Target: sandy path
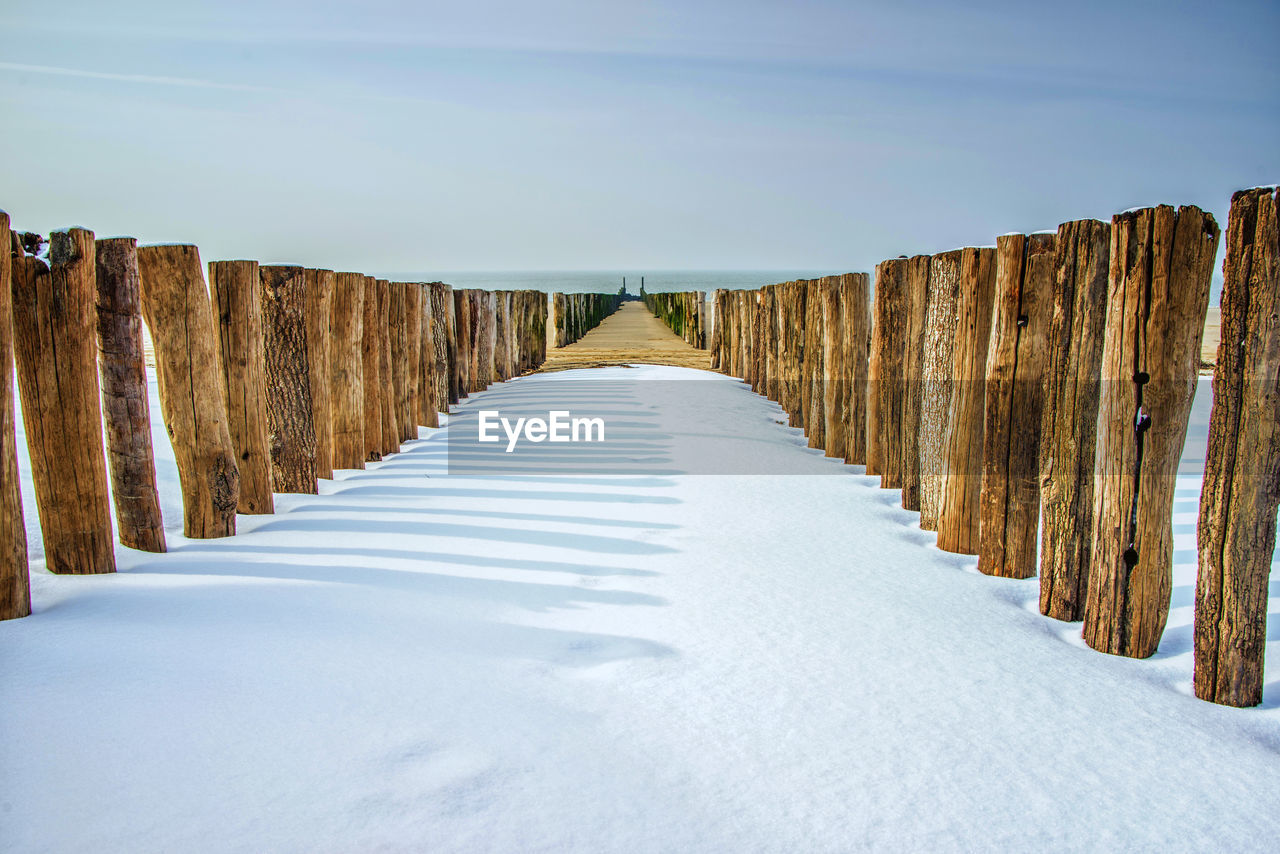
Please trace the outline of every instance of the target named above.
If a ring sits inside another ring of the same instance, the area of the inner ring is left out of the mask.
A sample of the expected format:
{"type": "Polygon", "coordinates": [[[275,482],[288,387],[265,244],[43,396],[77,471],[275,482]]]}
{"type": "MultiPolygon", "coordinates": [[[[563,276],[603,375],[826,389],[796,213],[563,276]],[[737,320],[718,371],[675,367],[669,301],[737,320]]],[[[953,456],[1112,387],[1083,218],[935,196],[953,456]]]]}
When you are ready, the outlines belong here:
{"type": "Polygon", "coordinates": [[[639,363],[710,369],[710,355],[708,351],[696,349],[674,333],[648,311],[642,302],[628,302],[577,342],[566,347],[549,350],[542,371],[549,371],[639,363]]]}

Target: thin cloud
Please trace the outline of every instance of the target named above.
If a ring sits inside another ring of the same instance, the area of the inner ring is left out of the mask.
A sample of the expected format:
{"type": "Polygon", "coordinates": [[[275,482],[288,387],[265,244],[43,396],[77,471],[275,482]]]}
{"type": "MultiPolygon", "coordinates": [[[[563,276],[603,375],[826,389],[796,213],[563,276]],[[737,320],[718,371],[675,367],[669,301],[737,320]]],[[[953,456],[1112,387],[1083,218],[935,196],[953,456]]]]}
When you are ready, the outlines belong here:
{"type": "Polygon", "coordinates": [[[192,78],[134,74],[126,74],[60,67],[6,62],[0,62],[0,70],[127,82],[212,89],[244,91],[273,92],[282,91],[274,88],[247,84],[226,83],[192,78]]]}

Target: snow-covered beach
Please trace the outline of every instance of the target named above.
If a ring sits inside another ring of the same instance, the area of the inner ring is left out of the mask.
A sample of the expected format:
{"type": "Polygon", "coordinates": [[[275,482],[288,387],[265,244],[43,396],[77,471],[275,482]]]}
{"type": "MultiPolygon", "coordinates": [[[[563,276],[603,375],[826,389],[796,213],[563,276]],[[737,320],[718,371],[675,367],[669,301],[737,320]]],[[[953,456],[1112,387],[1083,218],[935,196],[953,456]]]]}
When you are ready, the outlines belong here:
{"type": "MultiPolygon", "coordinates": [[[[459,477],[446,474],[446,429],[426,430],[400,454],[321,483],[320,496],[279,495],[275,516],[240,516],[234,539],[184,540],[177,476],[152,384],[151,413],[170,553],[154,555],[117,548],[117,575],[60,578],[44,571],[21,418],[18,441],[32,562],[33,616],[0,624],[1,818],[6,848],[25,851],[838,851],[863,849],[1271,850],[1280,828],[1276,766],[1280,732],[1280,635],[1272,628],[1264,706],[1245,710],[1215,706],[1190,696],[1196,514],[1209,388],[1202,381],[1176,493],[1173,609],[1158,655],[1144,662],[1102,655],[1083,646],[1078,627],[1039,616],[1036,583],[979,575],[974,558],[943,553],[879,482],[812,450],[776,407],[731,378],[698,372],[715,423],[669,414],[662,427],[749,442],[761,459],[800,473],[772,476],[655,475],[459,477]]],[[[542,383],[677,381],[696,372],[648,365],[528,376],[472,396],[463,409],[542,383]]],[[[1272,581],[1270,621],[1280,616],[1280,583],[1272,581]]]]}

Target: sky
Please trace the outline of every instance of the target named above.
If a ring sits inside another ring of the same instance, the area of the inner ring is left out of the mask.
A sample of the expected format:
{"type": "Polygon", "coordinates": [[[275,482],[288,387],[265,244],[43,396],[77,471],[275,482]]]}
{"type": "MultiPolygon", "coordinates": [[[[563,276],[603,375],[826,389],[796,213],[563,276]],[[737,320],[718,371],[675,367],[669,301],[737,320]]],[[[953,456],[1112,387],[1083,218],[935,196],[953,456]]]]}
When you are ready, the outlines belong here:
{"type": "Polygon", "coordinates": [[[579,2],[575,0],[363,3],[124,0],[49,4],[0,0],[1,204],[18,228],[43,232],[73,225],[150,242],[193,242],[205,260],[238,258],[358,271],[757,269],[868,270],[885,258],[993,243],[997,234],[1051,229],[1061,222],[1155,204],[1194,204],[1213,212],[1224,227],[1232,191],[1280,181],[1280,2],[812,2],[579,2]]]}

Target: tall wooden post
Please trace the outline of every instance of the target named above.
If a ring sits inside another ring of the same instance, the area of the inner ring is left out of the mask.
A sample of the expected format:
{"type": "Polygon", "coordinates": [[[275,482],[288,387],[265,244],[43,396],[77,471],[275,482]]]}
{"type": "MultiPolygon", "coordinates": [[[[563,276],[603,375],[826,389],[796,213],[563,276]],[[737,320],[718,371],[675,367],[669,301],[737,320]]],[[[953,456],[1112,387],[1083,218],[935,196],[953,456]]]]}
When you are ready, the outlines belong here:
{"type": "Polygon", "coordinates": [[[871,311],[870,276],[866,273],[851,273],[841,276],[841,300],[843,305],[845,349],[848,355],[849,398],[845,461],[850,464],[865,465],[867,460],[867,427],[869,383],[869,357],[871,337],[871,311]]]}
{"type": "Polygon", "coordinates": [[[382,334],[378,304],[378,288],[375,278],[364,276],[364,289],[362,342],[363,396],[365,459],[369,461],[381,460],[383,447],[382,402],[384,379],[380,368],[382,334]]]}
{"type": "Polygon", "coordinates": [[[952,374],[954,382],[949,417],[949,432],[943,464],[944,479],[942,501],[938,522],[938,547],[946,551],[976,555],[980,536],[979,505],[983,446],[985,369],[989,341],[995,285],[995,249],[964,249],[961,261],[961,273],[952,374]]]}
{"type": "Polygon", "coordinates": [[[114,238],[95,241],[96,308],[101,385],[111,487],[120,542],[127,547],[153,552],[166,552],[166,546],[155,474],[144,354],[136,242],[133,238],[114,238]]]}
{"type": "Polygon", "coordinates": [[[1102,361],[1093,544],[1084,616],[1084,639],[1092,648],[1143,659],[1156,651],[1167,618],[1172,584],[1172,506],[1177,468],[1194,391],[1213,263],[1220,232],[1212,216],[1196,208],[1159,206],[1116,215],[1112,223],[1107,319],[1102,361]]]}
{"type": "Polygon", "coordinates": [[[318,491],[315,465],[316,447],[307,338],[306,299],[306,277],[303,268],[294,266],[263,266],[260,271],[267,406],[273,486],[276,492],[314,494],[318,491]]]}
{"type": "Polygon", "coordinates": [[[825,333],[823,338],[824,350],[823,359],[826,370],[823,409],[824,416],[825,456],[840,459],[846,456],[849,409],[849,360],[846,352],[845,325],[840,276],[822,279],[822,323],[825,333]]]}
{"type": "Polygon", "coordinates": [[[377,280],[378,314],[381,335],[380,340],[379,368],[382,381],[380,392],[382,436],[381,452],[382,456],[399,452],[399,424],[397,414],[396,393],[391,345],[391,288],[388,280],[377,280]]]}
{"type": "Polygon", "coordinates": [[[333,292],[336,280],[335,271],[308,268],[305,272],[305,313],[308,365],[315,444],[315,470],[317,478],[332,479],[334,466],[334,418],[330,380],[333,340],[331,324],[333,292]]]}
{"type": "Polygon", "coordinates": [[[952,375],[958,303],[963,255],[967,250],[959,249],[936,254],[931,257],[922,353],[919,446],[920,492],[919,497],[920,527],[925,530],[936,530],[941,509],[945,473],[943,466],[948,435],[953,381],[952,375]]]}
{"type": "Polygon", "coordinates": [[[413,433],[416,434],[416,420],[410,409],[409,390],[409,368],[407,356],[409,347],[408,334],[407,297],[402,282],[387,282],[389,354],[392,380],[390,388],[393,406],[395,431],[397,442],[409,440],[410,422],[414,420],[413,433]]]}
{"type": "Polygon", "coordinates": [[[0,620],[23,618],[31,613],[27,542],[17,464],[16,423],[14,403],[14,379],[11,270],[13,255],[22,251],[10,229],[10,219],[7,213],[0,211],[0,620]]]}
{"type": "Polygon", "coordinates": [[[211,261],[208,266],[212,306],[216,322],[215,344],[222,381],[220,386],[229,433],[239,472],[239,494],[236,511],[245,514],[269,514],[274,512],[267,412],[259,265],[253,260],[211,261]]]}
{"type": "Polygon", "coordinates": [[[138,255],[143,313],[153,341],[162,414],[173,446],[183,493],[185,536],[195,538],[233,536],[239,491],[239,473],[227,423],[221,372],[213,368],[218,364],[213,315],[197,248],[190,245],[140,246],[138,255]]]}
{"type": "Polygon", "coordinates": [[[1039,459],[1044,367],[1053,296],[1055,234],[1009,235],[998,237],[995,304],[986,365],[984,443],[979,505],[980,528],[978,569],[985,574],[1013,578],[1032,578],[1036,573],[1037,535],[1040,511],[1039,459]]]}
{"type": "Polygon", "coordinates": [[[95,257],[93,232],[77,228],[51,235],[50,268],[37,258],[18,254],[12,258],[12,314],[18,380],[47,566],[52,573],[87,574],[115,572],[115,567],[95,348],[95,257]]]}
{"type": "Polygon", "coordinates": [[[904,373],[911,302],[908,287],[908,264],[905,258],[884,261],[877,265],[869,376],[869,398],[867,474],[881,474],[881,488],[898,489],[902,487],[904,469],[902,431],[904,423],[904,373]]]}
{"type": "Polygon", "coordinates": [[[919,434],[922,408],[923,352],[924,348],[926,311],[929,295],[930,256],[919,255],[909,258],[905,265],[906,311],[905,347],[902,370],[902,385],[903,391],[901,436],[902,446],[902,506],[909,510],[920,510],[921,471],[919,434]]]}
{"type": "Polygon", "coordinates": [[[804,426],[810,448],[820,449],[825,447],[823,403],[824,399],[823,386],[826,370],[823,360],[825,331],[822,325],[823,296],[821,280],[809,280],[806,284],[805,344],[804,355],[805,360],[804,401],[805,409],[804,426]]]}
{"type": "MultiPolygon", "coordinates": [[[[401,283],[404,294],[405,310],[407,412],[401,441],[411,441],[418,439],[418,425],[427,423],[423,415],[426,408],[421,403],[423,396],[430,397],[430,374],[424,374],[424,366],[429,363],[424,358],[424,336],[430,335],[429,320],[424,310],[425,285],[418,283],[401,283]]],[[[429,338],[425,342],[429,351],[429,338]]]]}
{"type": "Polygon", "coordinates": [[[1054,301],[1048,338],[1040,461],[1042,481],[1042,519],[1039,605],[1041,613],[1063,621],[1083,619],[1091,546],[1100,371],[1106,313],[1109,261],[1110,225],[1094,220],[1080,220],[1059,225],[1055,249],[1054,301]]]}
{"type": "MultiPolygon", "coordinates": [[[[454,391],[450,398],[455,402],[468,397],[471,387],[471,339],[472,333],[471,300],[467,291],[455,288],[452,292],[454,303],[453,373],[454,391]]],[[[560,341],[560,330],[557,328],[557,341],[560,341]]],[[[560,342],[555,346],[564,346],[560,342]]],[[[557,296],[563,298],[562,294],[557,296]]]]}
{"type": "MultiPolygon", "coordinates": [[[[431,300],[431,328],[435,362],[434,366],[436,411],[448,413],[450,403],[456,402],[451,393],[451,377],[452,356],[454,348],[452,314],[453,300],[450,286],[440,283],[434,283],[430,286],[431,300]]],[[[432,426],[433,421],[429,421],[427,426],[432,426]]]]}
{"type": "Polygon", "coordinates": [[[364,377],[363,332],[365,289],[365,277],[357,273],[343,272],[336,275],[330,316],[332,335],[329,371],[333,420],[333,468],[364,469],[367,450],[364,435],[364,377]]]}
{"type": "Polygon", "coordinates": [[[1270,562],[1275,549],[1277,508],[1280,504],[1280,321],[1280,229],[1277,224],[1280,193],[1271,187],[1234,193],[1228,225],[1222,298],[1222,334],[1213,382],[1214,395],[1198,529],[1199,567],[1196,591],[1194,684],[1197,697],[1226,705],[1249,706],[1262,702],[1270,562]]]}

